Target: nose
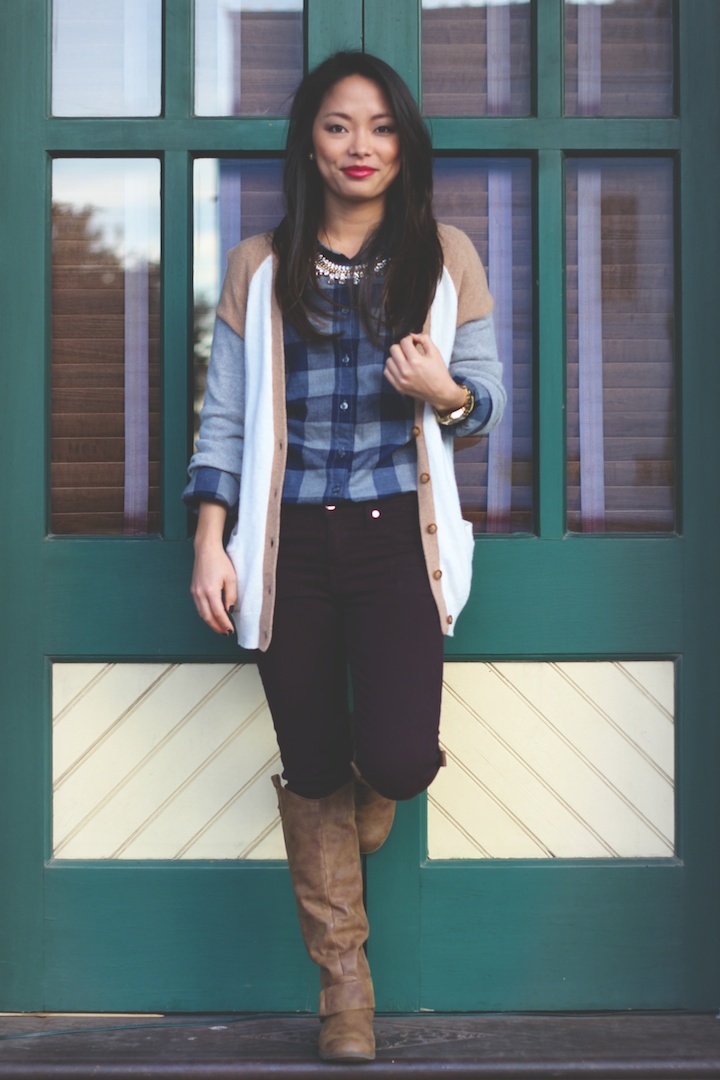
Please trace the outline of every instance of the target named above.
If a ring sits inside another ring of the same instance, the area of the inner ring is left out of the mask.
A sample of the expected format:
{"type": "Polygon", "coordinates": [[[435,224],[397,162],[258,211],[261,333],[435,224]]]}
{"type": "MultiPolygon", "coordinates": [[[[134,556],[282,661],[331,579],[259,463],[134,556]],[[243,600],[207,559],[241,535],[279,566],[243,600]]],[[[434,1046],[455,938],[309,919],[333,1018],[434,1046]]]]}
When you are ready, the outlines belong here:
{"type": "Polygon", "coordinates": [[[351,147],[351,153],[359,157],[366,156],[371,152],[368,132],[361,130],[355,132],[351,147]]]}

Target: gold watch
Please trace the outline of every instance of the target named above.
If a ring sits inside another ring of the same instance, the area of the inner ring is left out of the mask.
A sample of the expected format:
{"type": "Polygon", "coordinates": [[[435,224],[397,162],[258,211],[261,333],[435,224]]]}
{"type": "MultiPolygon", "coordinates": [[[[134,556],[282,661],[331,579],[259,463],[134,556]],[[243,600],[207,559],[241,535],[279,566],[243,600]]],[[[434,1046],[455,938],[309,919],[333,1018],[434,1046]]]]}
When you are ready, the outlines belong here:
{"type": "Polygon", "coordinates": [[[463,404],[449,413],[443,414],[434,409],[435,415],[439,424],[446,426],[457,423],[469,416],[475,405],[474,395],[468,386],[463,385],[462,387],[465,391],[466,396],[463,404]]]}

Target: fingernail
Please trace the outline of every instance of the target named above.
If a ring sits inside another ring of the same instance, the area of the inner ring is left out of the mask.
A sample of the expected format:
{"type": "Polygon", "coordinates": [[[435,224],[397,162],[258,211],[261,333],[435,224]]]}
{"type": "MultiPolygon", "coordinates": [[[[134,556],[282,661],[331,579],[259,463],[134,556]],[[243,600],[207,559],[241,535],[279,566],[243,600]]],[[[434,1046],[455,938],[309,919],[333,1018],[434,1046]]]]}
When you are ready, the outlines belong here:
{"type": "Polygon", "coordinates": [[[228,614],[232,614],[234,610],[234,605],[230,605],[228,609],[227,608],[228,614]]]}
{"type": "Polygon", "coordinates": [[[233,635],[233,631],[234,630],[230,629],[226,631],[225,630],[224,636],[229,637],[233,635]]]}

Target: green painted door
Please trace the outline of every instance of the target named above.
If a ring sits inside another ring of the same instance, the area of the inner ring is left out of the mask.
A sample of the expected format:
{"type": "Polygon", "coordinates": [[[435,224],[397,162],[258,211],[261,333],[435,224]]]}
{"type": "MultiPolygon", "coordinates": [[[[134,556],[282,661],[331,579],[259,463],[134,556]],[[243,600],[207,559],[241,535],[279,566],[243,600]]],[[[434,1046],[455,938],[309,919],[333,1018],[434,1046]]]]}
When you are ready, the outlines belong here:
{"type": "MultiPolygon", "coordinates": [[[[74,77],[89,61],[67,33],[91,8],[42,0],[9,0],[0,16],[1,137],[6,148],[0,240],[6,253],[1,325],[8,403],[1,437],[9,475],[9,509],[0,539],[6,576],[0,850],[7,882],[0,904],[3,1009],[178,1011],[313,1009],[317,982],[300,944],[285,866],[273,860],[199,857],[130,857],[132,834],[99,857],[71,853],[83,814],[68,800],[67,845],[56,824],[66,777],[82,778],[83,755],[61,760],[67,709],[114,670],[146,678],[119,719],[142,718],[143,693],[176,681],[191,700],[200,663],[232,679],[237,652],[195,621],[186,592],[192,554],[179,495],[191,438],[191,354],[201,357],[205,298],[192,285],[223,249],[222,228],[207,253],[198,220],[224,185],[199,198],[205,161],[246,201],[248,230],[270,212],[284,132],[282,73],[340,46],[362,47],[386,56],[422,95],[437,150],[439,215],[467,226],[487,260],[512,373],[513,409],[501,444],[460,448],[457,475],[477,531],[475,592],[449,646],[446,741],[450,761],[440,793],[401,807],[392,839],[366,866],[373,966],[380,1009],[711,1008],[717,1004],[717,784],[718,739],[710,697],[714,659],[717,502],[711,478],[717,374],[709,359],[718,336],[718,254],[705,240],[717,228],[718,34],[720,14],[711,0],[608,5],[598,51],[597,5],[541,2],[451,8],[376,0],[284,5],[271,36],[239,13],[231,48],[243,48],[244,73],[228,85],[212,4],[117,5],[122,21],[94,44],[109,50],[140,10],[144,48],[131,35],[111,91],[74,77]],[[613,41],[642,42],[652,21],[654,45],[617,61],[613,41]],[[121,463],[98,456],[101,439],[122,441],[121,463]],[[612,678],[633,690],[616,716],[612,678]],[[625,849],[624,812],[643,826],[625,849]],[[63,95],[44,63],[53,43],[63,95]],[[632,702],[652,705],[637,730],[632,702]],[[100,218],[83,212],[102,189],[100,218]],[[193,46],[206,62],[193,79],[193,46]],[[127,312],[143,309],[143,334],[127,312]],[[631,750],[616,769],[615,744],[631,750]],[[286,50],[273,70],[270,46],[286,50]],[[71,681],[84,664],[82,691],[71,681]],[[73,669],[64,691],[57,673],[73,669]]],[[[115,834],[111,784],[95,801],[107,807],[100,838],[115,834]]],[[[114,747],[102,728],[90,748],[114,747]]],[[[93,733],[90,707],[78,727],[93,733]]]]}

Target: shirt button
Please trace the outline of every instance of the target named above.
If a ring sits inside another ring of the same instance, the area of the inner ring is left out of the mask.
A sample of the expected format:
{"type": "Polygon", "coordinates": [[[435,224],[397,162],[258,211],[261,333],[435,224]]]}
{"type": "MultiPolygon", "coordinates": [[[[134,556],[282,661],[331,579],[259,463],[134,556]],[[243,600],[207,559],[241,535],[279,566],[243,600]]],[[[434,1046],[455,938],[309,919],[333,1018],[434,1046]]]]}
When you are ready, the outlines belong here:
{"type": "Polygon", "coordinates": [[[347,317],[350,313],[350,309],[348,308],[341,308],[340,312],[343,317],[347,317]]]}
{"type": "Polygon", "coordinates": [[[433,573],[433,577],[435,580],[439,580],[442,578],[443,574],[442,570],[438,569],[436,569],[433,573]]]}
{"type": "Polygon", "coordinates": [[[430,477],[429,473],[425,472],[423,472],[420,476],[420,481],[424,484],[429,482],[430,478],[430,477]]]}
{"type": "Polygon", "coordinates": [[[346,451],[342,449],[341,448],[338,452],[338,457],[342,459],[346,456],[346,451]]]}
{"type": "Polygon", "coordinates": [[[350,359],[348,355],[344,355],[341,359],[341,364],[345,366],[349,365],[350,361],[350,359]]]}
{"type": "Polygon", "coordinates": [[[437,531],[437,525],[434,523],[432,523],[427,526],[427,532],[430,534],[435,534],[437,531]]]}
{"type": "Polygon", "coordinates": [[[340,404],[340,408],[342,411],[346,411],[349,407],[349,405],[347,401],[342,401],[340,404]]]}
{"type": "Polygon", "coordinates": [[[414,438],[419,436],[421,432],[421,428],[419,426],[415,425],[416,426],[413,426],[411,430],[411,434],[412,434],[414,438]]]}
{"type": "Polygon", "coordinates": [[[340,493],[341,488],[340,485],[334,485],[332,489],[333,493],[336,494],[340,493]]]}

